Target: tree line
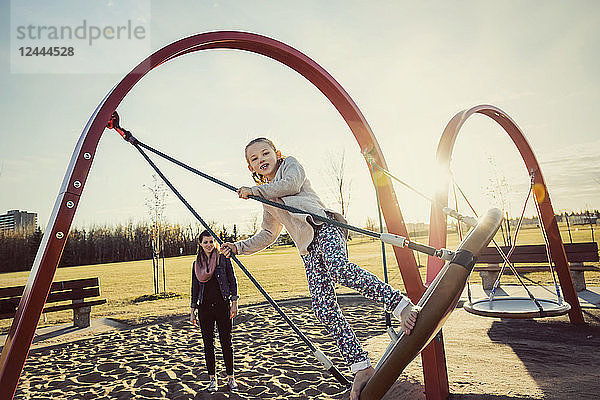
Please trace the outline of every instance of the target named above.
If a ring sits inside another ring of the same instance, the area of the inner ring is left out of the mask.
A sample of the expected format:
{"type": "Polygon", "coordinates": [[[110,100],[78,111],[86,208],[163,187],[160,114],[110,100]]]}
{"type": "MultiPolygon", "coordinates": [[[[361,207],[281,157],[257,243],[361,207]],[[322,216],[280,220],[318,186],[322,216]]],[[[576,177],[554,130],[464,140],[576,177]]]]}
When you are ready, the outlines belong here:
{"type": "MultiPolygon", "coordinates": [[[[115,226],[94,226],[86,228],[76,228],[72,229],[67,239],[60,262],[59,267],[151,259],[153,255],[152,238],[152,225],[144,222],[135,224],[130,222],[124,225],[120,224],[115,226]]],[[[19,231],[0,231],[0,272],[6,272],[30,270],[42,239],[43,231],[38,227],[33,232],[19,231]]],[[[195,254],[197,250],[197,239],[200,233],[204,228],[199,225],[193,225],[183,226],[178,224],[172,225],[165,224],[161,231],[161,242],[160,257],[170,257],[195,254]]],[[[237,228],[234,224],[233,232],[229,233],[225,226],[219,227],[214,223],[208,223],[223,241],[233,241],[238,240],[237,228]]]]}

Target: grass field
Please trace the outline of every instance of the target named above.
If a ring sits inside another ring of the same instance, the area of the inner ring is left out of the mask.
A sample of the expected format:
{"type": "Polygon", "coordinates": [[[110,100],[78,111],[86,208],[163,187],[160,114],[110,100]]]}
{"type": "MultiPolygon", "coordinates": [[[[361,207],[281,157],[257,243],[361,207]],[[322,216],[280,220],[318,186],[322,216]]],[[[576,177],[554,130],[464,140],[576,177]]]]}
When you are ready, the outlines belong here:
{"type": "MultiPolygon", "coordinates": [[[[167,279],[166,291],[180,293],[181,297],[134,303],[133,300],[141,296],[153,293],[152,272],[151,260],[61,268],[56,271],[54,281],[92,277],[99,277],[102,297],[108,299],[106,304],[92,308],[92,318],[109,317],[129,323],[147,322],[170,315],[188,313],[190,304],[190,290],[192,255],[167,259],[165,263],[167,279]]],[[[303,265],[295,247],[284,246],[265,250],[252,256],[241,256],[240,259],[252,274],[275,299],[283,299],[309,295],[303,265]]],[[[381,277],[383,276],[382,267],[381,246],[380,242],[355,236],[348,244],[350,260],[381,277]]],[[[236,267],[241,305],[255,303],[265,300],[262,296],[240,269],[236,267]]],[[[386,247],[389,281],[393,286],[405,290],[391,246],[386,247]]],[[[0,287],[25,285],[30,272],[0,273],[0,287]]],[[[544,243],[538,228],[526,228],[519,233],[518,244],[544,243]]],[[[46,321],[40,321],[40,326],[72,321],[72,311],[48,313],[46,321]]],[[[573,242],[591,241],[591,234],[589,226],[571,230],[573,242]]],[[[538,272],[527,274],[528,279],[544,284],[552,282],[551,273],[538,272]]],[[[600,286],[600,272],[586,272],[586,282],[591,286],[600,286]]],[[[426,269],[426,256],[414,253],[420,265],[421,276],[425,279],[426,269]]],[[[456,232],[448,235],[448,248],[455,248],[459,241],[456,232]]],[[[0,331],[5,333],[10,325],[11,320],[1,320],[0,331]]],[[[506,276],[502,278],[502,283],[515,283],[516,277],[506,276]]],[[[569,242],[569,235],[561,226],[562,241],[569,242]]],[[[481,283],[478,274],[472,274],[471,283],[481,283]]],[[[427,244],[427,237],[417,237],[412,239],[427,244]]],[[[338,287],[338,293],[351,293],[349,289],[338,287]]],[[[498,244],[503,244],[501,236],[496,237],[498,244]]],[[[596,241],[600,232],[594,232],[596,241]]]]}

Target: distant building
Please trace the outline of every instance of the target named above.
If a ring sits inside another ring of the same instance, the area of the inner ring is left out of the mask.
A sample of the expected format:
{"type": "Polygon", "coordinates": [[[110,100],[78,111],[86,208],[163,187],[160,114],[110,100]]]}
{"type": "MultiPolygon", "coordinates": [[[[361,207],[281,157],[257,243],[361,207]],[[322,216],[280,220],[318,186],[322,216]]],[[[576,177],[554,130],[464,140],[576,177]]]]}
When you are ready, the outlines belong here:
{"type": "Polygon", "coordinates": [[[29,213],[25,211],[14,210],[10,210],[5,214],[0,216],[0,231],[17,231],[21,230],[26,231],[28,230],[33,231],[37,226],[37,213],[29,213]]]}

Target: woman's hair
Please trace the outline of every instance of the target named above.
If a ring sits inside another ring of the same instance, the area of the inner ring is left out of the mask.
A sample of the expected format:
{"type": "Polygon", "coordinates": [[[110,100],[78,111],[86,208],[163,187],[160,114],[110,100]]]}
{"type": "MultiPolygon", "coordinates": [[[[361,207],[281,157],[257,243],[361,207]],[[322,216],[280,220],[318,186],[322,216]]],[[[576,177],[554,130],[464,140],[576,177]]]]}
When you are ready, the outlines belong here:
{"type": "MultiPolygon", "coordinates": [[[[203,230],[205,231],[201,232],[198,241],[198,249],[197,258],[196,256],[197,261],[200,261],[201,257],[204,262],[207,262],[208,257],[207,257],[200,244],[202,241],[204,237],[210,237],[212,236],[208,230],[203,230]]],[[[217,244],[215,241],[215,249],[217,249],[217,244]]]]}
{"type": "MultiPolygon", "coordinates": [[[[277,149],[272,141],[264,137],[259,137],[250,141],[246,146],[244,151],[246,159],[249,165],[250,165],[249,161],[247,157],[247,148],[256,143],[263,142],[267,144],[272,148],[274,152],[277,152],[277,149]]],[[[252,177],[256,184],[259,185],[264,184],[269,182],[268,178],[263,175],[253,171],[252,173],[252,177]]],[[[285,156],[281,155],[280,159],[277,160],[277,169],[281,164],[285,156]]]]}

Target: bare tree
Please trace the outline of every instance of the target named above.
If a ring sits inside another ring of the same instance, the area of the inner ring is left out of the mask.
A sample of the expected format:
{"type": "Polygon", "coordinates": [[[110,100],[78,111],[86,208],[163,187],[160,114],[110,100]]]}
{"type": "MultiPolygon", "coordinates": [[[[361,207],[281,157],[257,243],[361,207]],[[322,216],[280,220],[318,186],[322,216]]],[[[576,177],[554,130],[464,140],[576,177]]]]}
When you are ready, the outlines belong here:
{"type": "Polygon", "coordinates": [[[497,203],[496,203],[503,211],[508,212],[510,208],[510,203],[506,196],[509,191],[507,180],[505,175],[499,176],[497,166],[495,160],[489,155],[488,161],[492,175],[488,179],[488,184],[486,190],[497,203]]]}
{"type": "Polygon", "coordinates": [[[164,183],[153,174],[152,177],[152,183],[149,185],[143,185],[147,190],[147,195],[145,200],[145,204],[152,224],[152,249],[154,288],[155,294],[158,294],[160,290],[160,275],[159,271],[161,258],[162,258],[163,278],[163,292],[166,291],[166,279],[162,239],[166,224],[164,218],[164,211],[166,207],[166,199],[168,195],[167,189],[164,183]]]}
{"type": "Polygon", "coordinates": [[[345,149],[340,150],[342,151],[330,151],[328,170],[330,178],[332,182],[334,199],[340,207],[342,216],[346,217],[350,203],[351,180],[346,175],[345,149]]]}
{"type": "MultiPolygon", "coordinates": [[[[365,224],[365,229],[368,230],[373,231],[377,231],[378,229],[375,219],[371,218],[372,217],[367,217],[365,224]]],[[[374,241],[375,239],[371,237],[371,241],[374,241]]]]}
{"type": "MultiPolygon", "coordinates": [[[[509,186],[506,177],[503,175],[499,176],[497,166],[493,157],[489,155],[488,162],[490,166],[491,173],[486,190],[499,207],[500,207],[505,215],[505,220],[503,225],[501,225],[501,231],[505,245],[510,245],[512,240],[510,229],[510,218],[509,214],[510,206],[510,202],[506,195],[509,191],[509,186]]],[[[460,223],[456,225],[459,230],[460,223]]]]}
{"type": "Polygon", "coordinates": [[[251,218],[250,221],[247,226],[250,236],[251,236],[255,235],[258,231],[260,226],[259,222],[259,218],[257,213],[254,213],[251,218]]]}

